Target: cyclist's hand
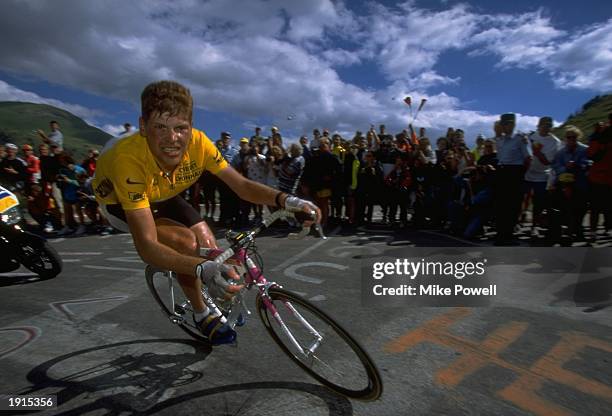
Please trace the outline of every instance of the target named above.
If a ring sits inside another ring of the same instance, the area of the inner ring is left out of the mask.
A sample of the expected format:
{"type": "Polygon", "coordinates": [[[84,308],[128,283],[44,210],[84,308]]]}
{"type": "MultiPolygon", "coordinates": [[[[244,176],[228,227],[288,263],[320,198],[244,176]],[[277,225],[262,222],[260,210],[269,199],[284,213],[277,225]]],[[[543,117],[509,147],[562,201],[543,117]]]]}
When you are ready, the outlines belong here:
{"type": "MultiPolygon", "coordinates": [[[[242,289],[243,285],[237,285],[231,284],[221,274],[225,271],[227,266],[220,266],[215,262],[209,260],[198,265],[196,269],[196,273],[206,286],[211,297],[229,300],[238,292],[242,289]]],[[[228,276],[234,279],[237,278],[234,276],[228,276]]]]}
{"type": "MultiPolygon", "coordinates": [[[[321,218],[321,212],[319,208],[310,201],[304,200],[294,196],[288,196],[285,201],[285,209],[291,212],[299,212],[301,211],[309,214],[313,212],[316,214],[316,218],[315,222],[320,224],[321,218]]],[[[311,225],[313,221],[305,221],[303,226],[307,227],[311,225]]]]}

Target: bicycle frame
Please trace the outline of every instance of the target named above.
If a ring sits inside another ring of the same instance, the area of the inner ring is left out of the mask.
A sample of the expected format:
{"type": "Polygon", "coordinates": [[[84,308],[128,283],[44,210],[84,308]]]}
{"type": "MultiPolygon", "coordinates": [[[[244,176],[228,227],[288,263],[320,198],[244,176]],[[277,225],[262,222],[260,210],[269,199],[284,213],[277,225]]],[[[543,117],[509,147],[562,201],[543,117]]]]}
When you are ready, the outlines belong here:
{"type": "MultiPolygon", "coordinates": [[[[304,347],[299,343],[280,316],[268,293],[270,287],[282,287],[274,282],[268,282],[255,262],[248,256],[246,248],[236,245],[236,251],[232,248],[225,249],[211,248],[200,248],[200,253],[202,257],[219,264],[228,263],[243,267],[247,270],[244,276],[245,288],[234,297],[228,309],[227,316],[221,321],[234,329],[241,313],[248,315],[252,314],[244,304],[243,292],[256,286],[265,306],[270,312],[285,334],[300,353],[306,357],[311,357],[323,341],[323,336],[287,301],[282,302],[289,311],[307,330],[313,336],[314,340],[311,345],[304,347]]],[[[174,315],[170,318],[172,322],[177,324],[182,323],[186,305],[175,305],[174,300],[174,286],[173,282],[176,278],[175,272],[164,272],[168,278],[170,294],[174,315]]],[[[288,216],[287,212],[277,211],[270,215],[264,220],[262,225],[254,230],[236,234],[237,238],[253,239],[255,235],[277,219],[288,216]]],[[[203,297],[209,308],[220,316],[221,312],[217,304],[208,293],[207,289],[203,287],[203,297]]],[[[299,238],[303,237],[308,231],[295,235],[299,238]]]]}

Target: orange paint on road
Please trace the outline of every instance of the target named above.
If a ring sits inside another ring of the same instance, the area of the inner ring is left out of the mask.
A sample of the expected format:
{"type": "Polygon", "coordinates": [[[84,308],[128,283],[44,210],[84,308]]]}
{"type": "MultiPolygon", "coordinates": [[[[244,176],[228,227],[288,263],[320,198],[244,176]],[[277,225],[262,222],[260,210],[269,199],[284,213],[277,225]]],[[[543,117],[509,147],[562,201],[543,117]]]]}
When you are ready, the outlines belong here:
{"type": "Polygon", "coordinates": [[[499,357],[499,353],[503,352],[527,330],[529,323],[512,321],[497,328],[480,343],[449,333],[449,327],[472,313],[469,308],[456,308],[444,314],[437,316],[387,344],[384,349],[391,353],[401,353],[421,343],[428,342],[458,351],[463,355],[435,374],[435,383],[449,387],[454,387],[461,383],[466,377],[491,364],[510,370],[518,375],[518,379],[496,394],[520,408],[538,415],[552,415],[570,416],[574,413],[541,397],[537,393],[545,382],[562,384],[588,394],[612,402],[612,387],[562,368],[565,363],[580,356],[581,351],[589,347],[612,353],[612,344],[577,332],[561,332],[561,339],[543,356],[528,368],[510,363],[499,357]]]}

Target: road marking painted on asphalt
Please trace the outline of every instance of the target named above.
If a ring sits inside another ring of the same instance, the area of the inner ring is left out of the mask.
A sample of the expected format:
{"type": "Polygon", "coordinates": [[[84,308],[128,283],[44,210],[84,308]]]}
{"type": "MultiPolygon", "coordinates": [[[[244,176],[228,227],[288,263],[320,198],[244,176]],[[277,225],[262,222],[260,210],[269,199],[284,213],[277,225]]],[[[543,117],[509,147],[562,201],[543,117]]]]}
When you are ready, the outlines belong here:
{"type": "Polygon", "coordinates": [[[120,262],[137,263],[142,263],[144,264],[141,258],[137,256],[123,256],[119,257],[110,257],[105,260],[112,261],[120,262]]]}
{"type": "Polygon", "coordinates": [[[28,276],[37,277],[38,275],[33,272],[6,272],[4,273],[0,273],[0,276],[17,277],[24,277],[28,276]]]}
{"type": "Polygon", "coordinates": [[[63,241],[67,239],[63,238],[57,238],[55,239],[48,239],[47,241],[51,242],[52,243],[58,243],[63,241]]]}
{"type": "Polygon", "coordinates": [[[68,259],[64,258],[63,257],[62,262],[65,263],[79,262],[82,260],[80,259],[68,259]]]}
{"type": "Polygon", "coordinates": [[[317,295],[312,297],[308,300],[315,302],[323,301],[326,300],[326,296],[324,295],[317,295]]]}
{"type": "Polygon", "coordinates": [[[455,308],[449,312],[435,317],[417,328],[389,342],[385,347],[385,351],[393,353],[401,353],[421,343],[431,343],[453,349],[461,354],[455,361],[445,368],[438,370],[435,376],[436,383],[446,386],[455,387],[468,376],[483,368],[492,364],[514,371],[519,376],[510,384],[495,394],[524,410],[539,415],[554,415],[570,416],[575,414],[561,405],[545,399],[538,394],[543,385],[553,383],[559,383],[588,395],[597,396],[612,403],[612,387],[599,381],[591,379],[564,368],[565,364],[580,357],[581,352],[588,348],[612,353],[612,344],[602,340],[574,331],[561,332],[559,341],[531,366],[523,366],[506,361],[498,355],[525,333],[530,323],[513,321],[502,325],[492,332],[480,343],[456,335],[448,330],[450,326],[456,323],[472,312],[466,308],[455,308]]]}
{"type": "MultiPolygon", "coordinates": [[[[329,238],[323,241],[323,239],[304,250],[286,260],[282,263],[278,265],[271,269],[271,271],[277,271],[282,269],[305,256],[330,240],[329,238]]],[[[336,233],[341,227],[337,227],[337,228],[333,230],[328,237],[330,237],[336,233]]]]}
{"type": "Polygon", "coordinates": [[[129,297],[126,295],[119,295],[117,296],[107,297],[101,298],[79,299],[70,300],[66,301],[58,301],[49,303],[49,306],[53,309],[65,315],[68,319],[72,319],[76,314],[69,310],[69,305],[85,304],[89,303],[104,302],[111,300],[123,300],[129,297]]]}
{"type": "Polygon", "coordinates": [[[3,358],[32,342],[42,334],[42,330],[40,328],[33,326],[25,326],[21,327],[10,327],[0,328],[0,332],[19,332],[25,335],[24,339],[20,341],[17,345],[5,349],[0,351],[0,358],[3,358]]]}
{"type": "Polygon", "coordinates": [[[348,257],[352,254],[349,250],[364,250],[368,251],[372,254],[381,254],[382,250],[377,249],[377,248],[365,245],[361,245],[359,246],[340,246],[334,247],[328,250],[327,253],[330,256],[340,258],[344,258],[348,257]]]}
{"type": "Polygon", "coordinates": [[[302,281],[315,284],[320,284],[324,282],[324,279],[316,278],[297,273],[296,270],[305,267],[322,267],[331,268],[343,271],[349,268],[346,266],[334,263],[324,262],[307,262],[305,263],[298,263],[286,268],[284,271],[284,275],[291,278],[302,281]]]}
{"type": "Polygon", "coordinates": [[[117,267],[109,266],[105,266],[87,265],[82,266],[85,268],[101,270],[110,270],[123,271],[127,271],[143,273],[145,269],[141,268],[139,269],[133,268],[117,267]]]}

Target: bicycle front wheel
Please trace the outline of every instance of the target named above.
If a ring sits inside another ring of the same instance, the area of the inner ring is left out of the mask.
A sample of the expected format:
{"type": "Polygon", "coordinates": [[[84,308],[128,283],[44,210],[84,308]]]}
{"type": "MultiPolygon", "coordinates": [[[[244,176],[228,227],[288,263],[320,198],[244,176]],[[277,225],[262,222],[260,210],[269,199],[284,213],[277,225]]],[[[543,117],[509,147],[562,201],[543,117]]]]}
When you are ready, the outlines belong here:
{"type": "Polygon", "coordinates": [[[366,401],[379,399],[383,389],[380,375],[375,365],[363,348],[344,329],[325,313],[303,298],[286,290],[272,287],[268,290],[269,299],[264,299],[263,295],[258,295],[256,300],[259,316],[273,339],[292,360],[320,383],[334,391],[350,398],[366,401]]]}

